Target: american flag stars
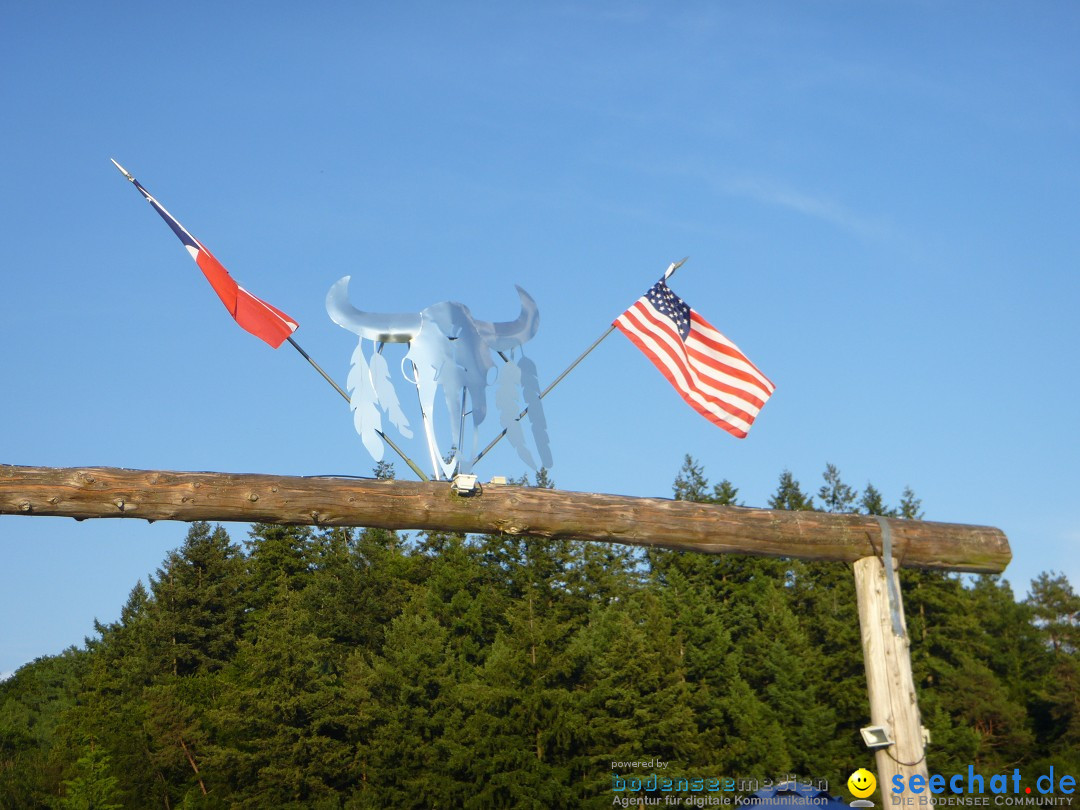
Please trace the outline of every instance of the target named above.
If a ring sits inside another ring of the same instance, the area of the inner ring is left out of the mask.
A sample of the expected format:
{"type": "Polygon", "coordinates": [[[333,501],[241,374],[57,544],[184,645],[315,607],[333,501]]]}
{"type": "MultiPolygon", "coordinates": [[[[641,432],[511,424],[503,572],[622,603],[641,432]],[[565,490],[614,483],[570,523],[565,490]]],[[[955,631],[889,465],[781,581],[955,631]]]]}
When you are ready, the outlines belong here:
{"type": "Polygon", "coordinates": [[[645,295],[658,313],[670,319],[682,340],[686,340],[690,332],[690,307],[666,286],[666,281],[660,280],[645,295]]]}

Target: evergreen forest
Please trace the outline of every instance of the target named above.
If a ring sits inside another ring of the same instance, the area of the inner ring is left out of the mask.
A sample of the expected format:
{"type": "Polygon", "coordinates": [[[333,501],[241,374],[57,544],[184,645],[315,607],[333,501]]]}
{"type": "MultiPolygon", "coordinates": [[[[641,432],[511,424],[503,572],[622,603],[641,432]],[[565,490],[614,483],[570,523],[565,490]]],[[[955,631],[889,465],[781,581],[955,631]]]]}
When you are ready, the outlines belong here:
{"type": "MultiPolygon", "coordinates": [[[[28,663],[0,685],[0,808],[611,808],[613,773],[630,774],[613,763],[659,759],[670,777],[825,780],[837,796],[853,769],[874,765],[857,732],[869,719],[853,579],[850,565],[637,549],[609,544],[484,536],[253,525],[242,540],[219,526],[196,522],[146,583],[136,583],[116,622],[98,623],[84,645],[28,663]]],[[[1003,579],[904,569],[901,579],[921,712],[933,740],[927,752],[930,772],[997,774],[1018,768],[1080,775],[1080,600],[1064,576],[1043,572],[1020,600],[1003,579]]],[[[785,470],[769,507],[922,517],[920,500],[908,489],[893,506],[872,484],[857,492],[828,464],[820,487],[805,489],[785,470]]],[[[741,505],[732,482],[710,483],[702,466],[688,455],[673,485],[677,499],[741,505]]],[[[544,470],[533,485],[552,486],[544,470]]]]}

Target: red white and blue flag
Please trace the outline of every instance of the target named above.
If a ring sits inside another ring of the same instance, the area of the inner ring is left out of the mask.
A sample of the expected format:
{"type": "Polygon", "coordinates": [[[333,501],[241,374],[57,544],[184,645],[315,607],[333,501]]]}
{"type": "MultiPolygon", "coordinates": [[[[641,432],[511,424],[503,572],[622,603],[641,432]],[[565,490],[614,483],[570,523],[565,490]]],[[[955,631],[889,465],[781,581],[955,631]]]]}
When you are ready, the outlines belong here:
{"type": "Polygon", "coordinates": [[[685,401],[704,417],[738,438],[745,438],[758,413],[775,389],[774,385],[736,346],[667,287],[667,274],[615,321],[614,325],[644,353],[676,389],[685,401]]]}
{"type": "Polygon", "coordinates": [[[167,223],[194,259],[226,308],[239,325],[274,348],[278,348],[298,327],[298,323],[281,311],[239,286],[220,263],[201,242],[194,237],[129,173],[113,159],[114,164],[148,201],[167,223]]]}

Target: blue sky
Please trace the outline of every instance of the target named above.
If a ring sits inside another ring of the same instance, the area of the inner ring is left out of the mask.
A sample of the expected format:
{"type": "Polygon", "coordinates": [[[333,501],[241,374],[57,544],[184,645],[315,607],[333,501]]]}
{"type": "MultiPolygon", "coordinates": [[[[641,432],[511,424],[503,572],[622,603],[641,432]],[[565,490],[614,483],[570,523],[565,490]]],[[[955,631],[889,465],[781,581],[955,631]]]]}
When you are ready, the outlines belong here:
{"type": "MultiPolygon", "coordinates": [[[[894,504],[908,485],[922,498],[927,519],[1000,526],[1015,549],[1008,577],[1020,594],[1040,571],[1058,569],[1080,584],[1076,407],[1080,244],[1080,9],[1073,3],[834,1],[794,3],[371,3],[7,4],[0,41],[0,98],[4,111],[0,229],[5,243],[0,464],[367,475],[372,467],[343,403],[288,346],[275,352],[234,325],[174,236],[108,161],[118,159],[251,290],[299,320],[298,342],[343,383],[355,340],[324,313],[323,297],[334,280],[351,273],[353,303],[374,311],[407,311],[455,298],[489,321],[514,317],[518,282],[538,300],[543,326],[528,350],[545,381],[553,377],[675,260],[690,255],[671,286],[744,350],[778,386],[747,440],[737,441],[694,414],[626,339],[615,333],[546,400],[558,487],[566,489],[667,497],[685,452],[699,458],[711,479],[729,478],[747,505],[764,505],[784,468],[815,493],[829,461],[859,490],[871,481],[894,504]]],[[[0,673],[83,640],[95,618],[114,621],[130,589],[184,539],[184,524],[11,517],[0,517],[0,673]]],[[[477,468],[483,476],[526,471],[504,446],[477,468]]]]}

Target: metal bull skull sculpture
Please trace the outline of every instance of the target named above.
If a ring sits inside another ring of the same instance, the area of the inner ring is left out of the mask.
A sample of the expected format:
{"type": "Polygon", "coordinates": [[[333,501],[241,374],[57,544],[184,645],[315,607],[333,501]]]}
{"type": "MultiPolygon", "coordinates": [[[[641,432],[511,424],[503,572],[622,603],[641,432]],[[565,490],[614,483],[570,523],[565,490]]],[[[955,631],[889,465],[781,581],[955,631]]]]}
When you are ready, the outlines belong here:
{"type": "Polygon", "coordinates": [[[393,386],[382,348],[385,343],[408,343],[408,351],[402,361],[402,373],[417,389],[427,443],[437,478],[440,470],[448,479],[456,472],[468,472],[475,454],[478,428],[487,415],[486,388],[494,378],[496,389],[495,403],[502,426],[521,459],[535,469],[518,416],[522,409],[519,394],[523,395],[541,465],[552,466],[535,364],[518,352],[539,330],[539,313],[534,299],[517,286],[522,308],[517,319],[503,323],[477,320],[463,303],[441,302],[416,313],[368,313],[355,308],[348,300],[348,275],[332,285],[325,300],[328,313],[334,322],[359,336],[348,380],[355,426],[368,452],[378,461],[383,457],[382,416],[384,412],[402,435],[410,439],[413,435],[393,386]],[[438,449],[435,434],[436,393],[441,386],[453,442],[449,459],[438,449]],[[471,415],[474,453],[462,452],[466,417],[471,415]],[[365,350],[364,339],[376,344],[369,357],[365,350]],[[505,363],[497,364],[495,354],[505,363]]]}

